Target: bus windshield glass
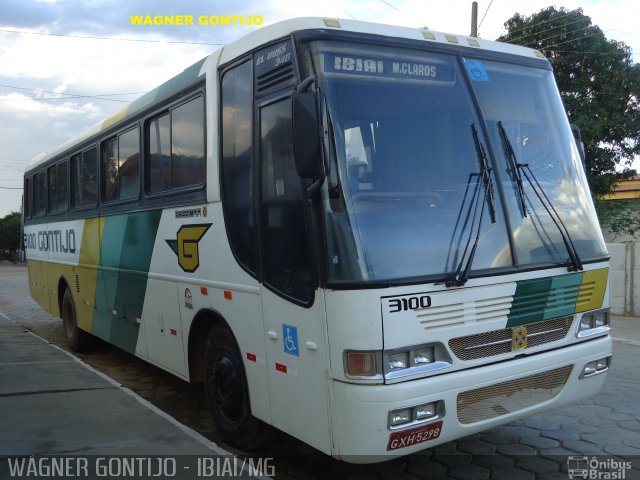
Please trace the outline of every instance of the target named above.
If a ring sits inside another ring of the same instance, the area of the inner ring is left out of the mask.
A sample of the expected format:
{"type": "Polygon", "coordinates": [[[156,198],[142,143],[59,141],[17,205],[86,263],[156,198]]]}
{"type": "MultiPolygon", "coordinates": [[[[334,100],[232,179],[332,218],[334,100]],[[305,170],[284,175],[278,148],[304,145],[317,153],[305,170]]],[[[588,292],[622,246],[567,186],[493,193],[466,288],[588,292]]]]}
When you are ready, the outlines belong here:
{"type": "Polygon", "coordinates": [[[505,195],[518,263],[524,265],[553,261],[562,262],[568,257],[559,230],[533,190],[539,185],[569,232],[578,255],[583,259],[603,257],[606,251],[577,148],[558,92],[551,71],[492,61],[465,60],[465,66],[477,97],[491,138],[505,195]]]}
{"type": "MultiPolygon", "coordinates": [[[[308,69],[317,75],[322,102],[323,120],[331,132],[325,146],[330,166],[330,173],[324,186],[329,279],[332,283],[385,282],[408,282],[428,278],[448,279],[468,256],[478,232],[477,247],[470,266],[472,272],[508,269],[516,264],[563,263],[567,257],[560,235],[542,206],[532,203],[533,191],[527,190],[527,218],[520,215],[514,186],[515,178],[510,172],[497,130],[488,125],[490,140],[483,136],[483,116],[476,112],[468,84],[482,83],[464,78],[473,74],[469,61],[461,63],[456,56],[401,48],[359,45],[328,41],[310,42],[306,52],[308,69]],[[481,174],[484,155],[491,172],[481,174]],[[497,167],[490,151],[499,156],[497,167]],[[508,232],[510,221],[517,231],[508,232]],[[512,252],[510,236],[516,245],[512,252]]],[[[605,254],[602,238],[588,201],[578,198],[561,205],[558,211],[585,260],[605,254]]],[[[588,195],[584,175],[577,173],[575,147],[564,134],[555,141],[555,150],[550,151],[555,167],[552,185],[547,183],[548,177],[538,178],[553,201],[558,201],[558,192],[549,193],[567,181],[579,196],[588,195]]],[[[547,105],[547,117],[539,116],[536,122],[549,138],[567,121],[556,116],[565,114],[547,105]]],[[[522,101],[509,108],[509,96],[499,104],[510,114],[486,122],[502,121],[515,146],[522,142],[511,123],[516,109],[523,108],[522,101]]],[[[534,80],[536,101],[554,97],[555,85],[542,79],[534,80]]],[[[482,62],[475,65],[489,79],[492,73],[482,62]]]]}

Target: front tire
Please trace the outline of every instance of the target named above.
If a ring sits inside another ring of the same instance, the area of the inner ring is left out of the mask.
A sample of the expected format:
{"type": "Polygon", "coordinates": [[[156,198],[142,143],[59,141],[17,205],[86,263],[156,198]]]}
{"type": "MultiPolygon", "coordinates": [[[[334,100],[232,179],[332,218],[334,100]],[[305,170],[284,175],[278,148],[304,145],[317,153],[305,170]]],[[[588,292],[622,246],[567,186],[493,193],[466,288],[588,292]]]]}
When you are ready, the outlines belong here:
{"type": "Polygon", "coordinates": [[[207,402],[211,411],[214,424],[227,443],[244,450],[250,450],[261,446],[268,438],[270,427],[251,414],[249,394],[243,362],[238,348],[232,333],[223,324],[216,324],[210,332],[205,348],[204,363],[204,385],[207,402]]]}
{"type": "Polygon", "coordinates": [[[93,336],[89,333],[82,330],[78,327],[75,307],[70,290],[67,288],[63,297],[62,306],[62,317],[66,340],[68,347],[75,352],[85,352],[91,349],[93,345],[93,336]]]}

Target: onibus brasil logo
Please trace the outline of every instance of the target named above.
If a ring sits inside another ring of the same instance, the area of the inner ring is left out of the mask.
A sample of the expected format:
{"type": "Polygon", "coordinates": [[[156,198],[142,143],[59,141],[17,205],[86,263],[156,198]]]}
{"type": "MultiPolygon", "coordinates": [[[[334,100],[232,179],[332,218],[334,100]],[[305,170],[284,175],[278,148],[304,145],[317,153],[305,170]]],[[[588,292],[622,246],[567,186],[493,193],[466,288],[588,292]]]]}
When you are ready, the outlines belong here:
{"type": "Polygon", "coordinates": [[[623,480],[627,478],[626,472],[632,468],[632,462],[611,458],[580,456],[569,456],[567,460],[568,469],[567,473],[570,480],[579,479],[612,480],[623,480]]]}
{"type": "Polygon", "coordinates": [[[177,256],[179,266],[186,272],[195,272],[199,266],[199,242],[212,225],[212,223],[206,224],[184,225],[179,228],[176,235],[176,239],[167,239],[166,241],[169,246],[177,256]]]}

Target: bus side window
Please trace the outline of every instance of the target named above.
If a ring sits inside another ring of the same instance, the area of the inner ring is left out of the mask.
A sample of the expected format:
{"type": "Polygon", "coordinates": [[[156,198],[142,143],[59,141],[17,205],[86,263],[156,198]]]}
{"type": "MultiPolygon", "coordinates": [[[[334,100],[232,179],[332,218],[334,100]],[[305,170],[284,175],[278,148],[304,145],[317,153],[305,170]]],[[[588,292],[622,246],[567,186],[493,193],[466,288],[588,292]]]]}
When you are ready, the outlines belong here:
{"type": "Polygon", "coordinates": [[[34,177],[34,216],[39,217],[46,215],[46,197],[47,193],[46,186],[46,175],[44,171],[37,173],[34,177]]]}
{"type": "Polygon", "coordinates": [[[139,193],[139,137],[138,128],[136,127],[102,143],[103,186],[103,199],[107,202],[128,199],[137,198],[139,193]]]}
{"type": "Polygon", "coordinates": [[[171,167],[172,188],[180,188],[204,184],[205,176],[205,151],[204,96],[199,96],[171,110],[171,134],[172,140],[171,167]]]}
{"type": "Polygon", "coordinates": [[[32,177],[28,177],[25,179],[24,204],[24,217],[28,219],[32,217],[33,211],[33,182],[32,177]]]}
{"type": "Polygon", "coordinates": [[[97,149],[94,147],[74,155],[70,158],[71,178],[71,194],[72,208],[78,208],[86,206],[95,206],[97,201],[97,149]]]}
{"type": "Polygon", "coordinates": [[[149,193],[157,193],[171,189],[171,161],[170,118],[170,114],[166,113],[150,122],[147,127],[149,138],[149,193]]]}
{"type": "Polygon", "coordinates": [[[287,98],[262,108],[260,112],[260,138],[262,193],[261,203],[262,209],[262,222],[263,270],[265,283],[285,295],[303,303],[309,303],[313,298],[313,280],[311,271],[305,222],[304,192],[301,178],[297,175],[293,153],[293,140],[291,110],[291,99],[287,98]]]}
{"type": "Polygon", "coordinates": [[[205,129],[204,96],[199,96],[174,108],[149,122],[146,127],[146,134],[148,139],[149,163],[149,178],[148,182],[149,193],[153,194],[180,188],[203,186],[205,182],[205,129]]]}
{"type": "Polygon", "coordinates": [[[230,243],[237,260],[248,270],[252,272],[256,270],[254,211],[253,183],[254,161],[252,148],[253,114],[253,84],[252,63],[248,61],[224,73],[222,80],[222,158],[221,171],[224,214],[230,243]]]}
{"type": "Polygon", "coordinates": [[[68,199],[67,195],[68,189],[67,166],[66,160],[53,166],[48,169],[48,187],[49,200],[48,204],[50,213],[54,214],[66,211],[68,207],[68,199]]]}

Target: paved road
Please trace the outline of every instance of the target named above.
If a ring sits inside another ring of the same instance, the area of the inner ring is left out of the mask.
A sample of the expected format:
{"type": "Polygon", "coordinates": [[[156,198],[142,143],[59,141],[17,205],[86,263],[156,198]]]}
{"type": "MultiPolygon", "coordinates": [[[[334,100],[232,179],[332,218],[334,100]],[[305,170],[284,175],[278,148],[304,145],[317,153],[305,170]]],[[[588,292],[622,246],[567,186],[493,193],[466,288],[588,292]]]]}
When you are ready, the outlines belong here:
{"type": "MultiPolygon", "coordinates": [[[[614,347],[614,360],[603,389],[597,396],[579,403],[525,419],[386,463],[365,466],[348,464],[333,460],[285,434],[266,451],[253,454],[276,455],[276,478],[324,479],[345,478],[360,480],[383,478],[406,479],[428,478],[483,479],[568,479],[568,456],[587,456],[589,461],[605,462],[593,470],[591,478],[611,478],[640,479],[640,374],[640,346],[615,342],[614,347]],[[612,473],[619,473],[625,476],[606,477],[612,473]],[[628,460],[633,463],[633,468],[626,468],[628,460]]],[[[226,448],[232,450],[217,437],[208,413],[202,391],[142,361],[104,343],[89,355],[78,355],[81,359],[137,393],[170,415],[226,448]]],[[[25,268],[0,266],[0,312],[55,344],[64,345],[61,321],[48,315],[28,296],[25,268]]],[[[582,467],[588,468],[588,464],[583,461],[582,467]]]]}

